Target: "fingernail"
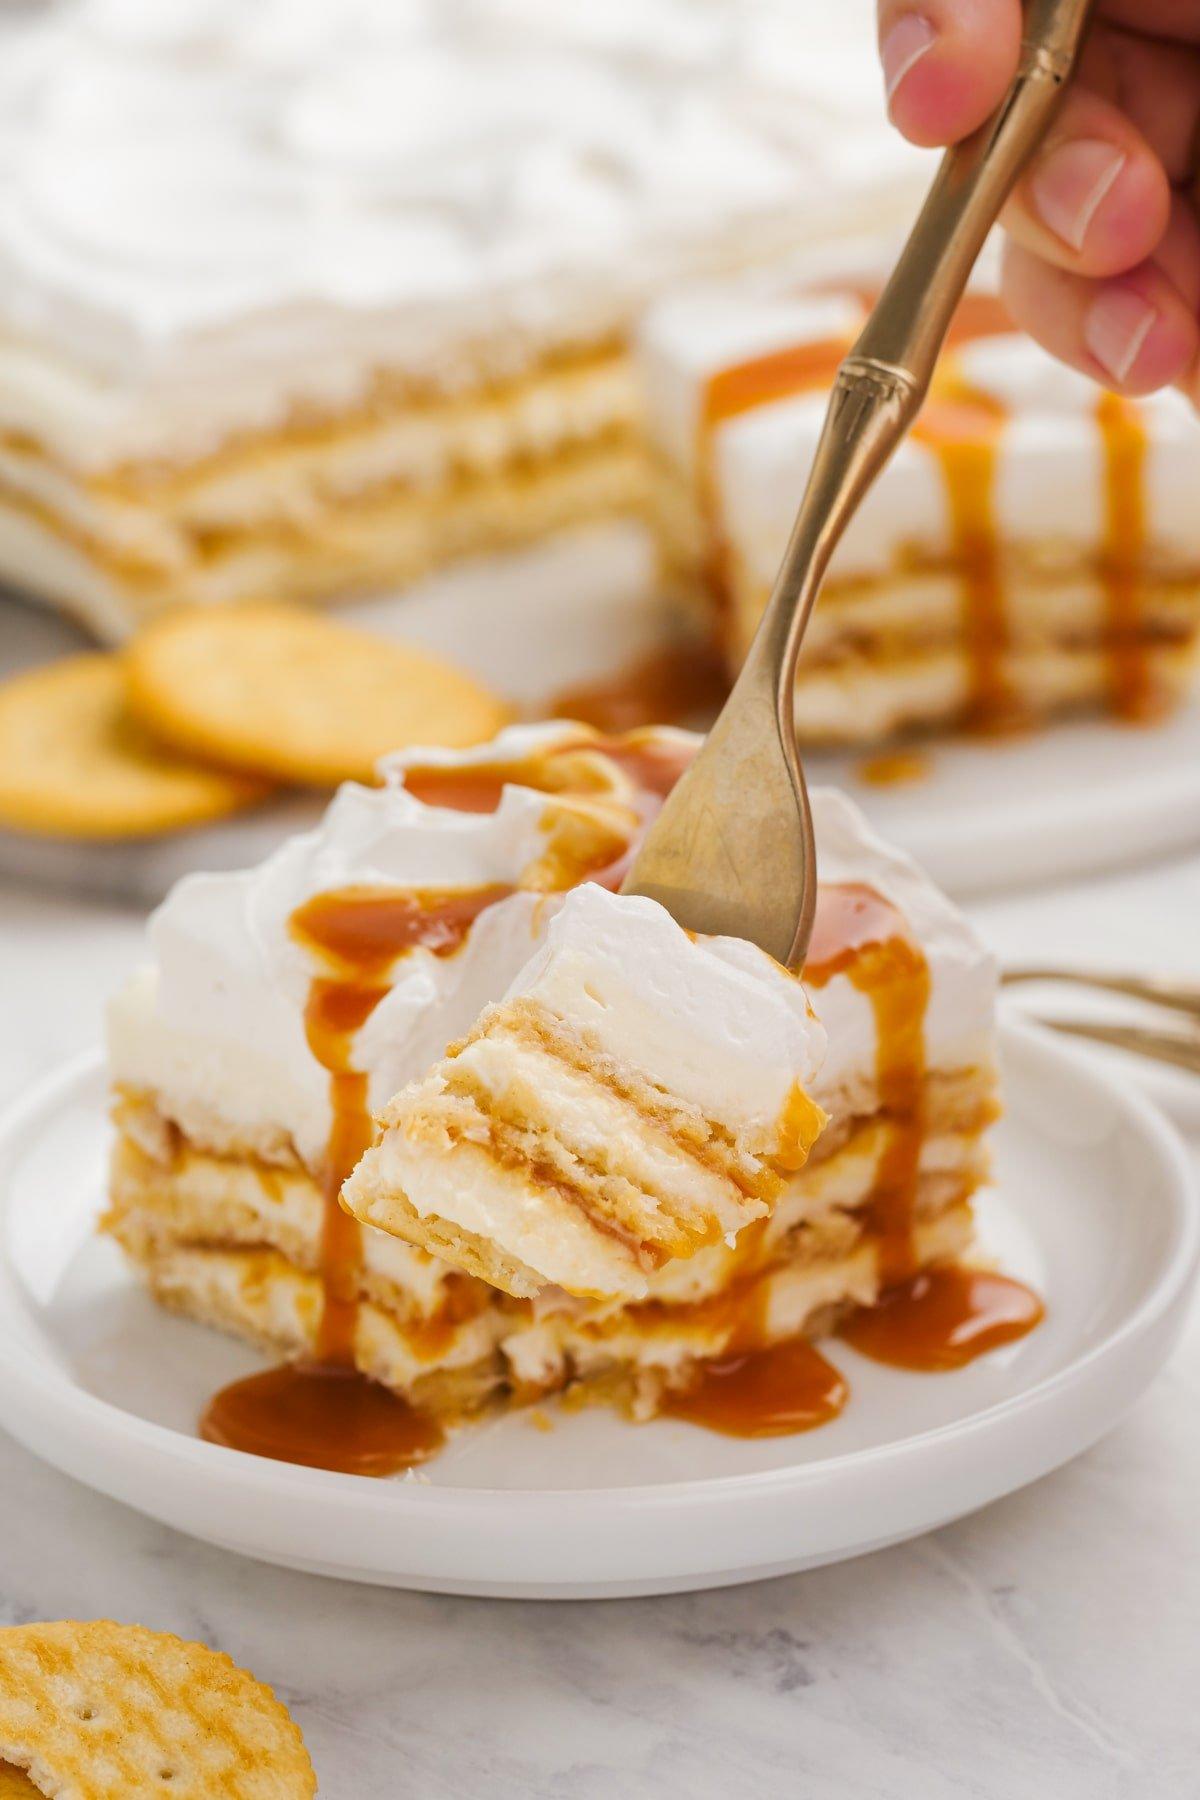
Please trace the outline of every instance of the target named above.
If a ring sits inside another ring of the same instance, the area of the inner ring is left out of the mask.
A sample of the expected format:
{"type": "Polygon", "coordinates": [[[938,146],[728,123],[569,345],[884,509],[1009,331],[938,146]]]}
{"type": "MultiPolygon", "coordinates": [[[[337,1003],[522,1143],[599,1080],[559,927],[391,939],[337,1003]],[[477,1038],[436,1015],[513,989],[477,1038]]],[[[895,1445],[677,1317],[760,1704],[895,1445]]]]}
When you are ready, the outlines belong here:
{"type": "Polygon", "coordinates": [[[1083,324],[1084,340],[1090,352],[1116,382],[1124,382],[1135,364],[1149,333],[1159,317],[1157,310],[1139,295],[1127,288],[1111,287],[1101,292],[1088,308],[1083,324]]]}
{"type": "Polygon", "coordinates": [[[936,32],[929,20],[919,13],[909,13],[903,15],[892,24],[880,44],[880,54],[885,80],[886,97],[889,104],[902,81],[918,61],[923,57],[936,41],[936,32]]]}
{"type": "Polygon", "coordinates": [[[1060,144],[1041,159],[1031,179],[1031,193],[1036,210],[1047,227],[1074,250],[1081,250],[1097,210],[1115,183],[1125,163],[1126,155],[1110,143],[1100,140],[1080,139],[1060,144]]]}

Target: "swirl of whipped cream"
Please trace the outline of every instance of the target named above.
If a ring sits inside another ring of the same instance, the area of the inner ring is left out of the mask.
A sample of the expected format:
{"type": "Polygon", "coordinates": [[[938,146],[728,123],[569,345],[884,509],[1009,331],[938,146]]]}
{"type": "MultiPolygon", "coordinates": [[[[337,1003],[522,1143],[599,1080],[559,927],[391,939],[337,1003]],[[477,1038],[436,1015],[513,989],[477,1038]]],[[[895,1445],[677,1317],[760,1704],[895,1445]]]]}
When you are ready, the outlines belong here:
{"type": "MultiPolygon", "coordinates": [[[[151,961],[112,1003],[109,1019],[110,1062],[115,1081],[154,1092],[186,1130],[216,1117],[266,1148],[287,1139],[316,1168],[329,1131],[328,1076],[308,1047],[303,1014],[315,965],[288,925],[296,909],[316,894],[347,887],[472,888],[519,883],[543,857],[562,798],[510,781],[494,813],[464,813],[424,803],[403,787],[404,771],[415,766],[452,769],[525,762],[579,736],[579,727],[559,723],[511,729],[473,752],[418,751],[387,759],[382,788],[342,787],[317,829],[292,838],[255,870],[185,877],[150,922],[151,961]]],[[[644,994],[623,1013],[649,1032],[655,1012],[683,1022],[675,1035],[707,1047],[687,1055],[686,1079],[699,1091],[705,1080],[750,1076],[740,1092],[750,1107],[759,1088],[779,1100],[763,1067],[796,1068],[804,1043],[815,1044],[802,989],[752,946],[725,939],[706,945],[738,1038],[723,1061],[704,1026],[704,992],[693,988],[697,957],[670,955],[679,930],[659,909],[577,890],[566,933],[591,933],[628,989],[644,994]],[[750,1051],[756,1033],[762,1038],[758,1060],[750,1051]]],[[[442,958],[419,946],[398,959],[386,981],[387,993],[355,1037],[352,1061],[369,1076],[369,1103],[377,1110],[405,1083],[423,1074],[521,974],[549,932],[565,897],[522,889],[484,910],[455,955],[442,958]]],[[[926,956],[932,982],[924,1029],[927,1067],[962,1067],[990,1055],[995,970],[968,924],[908,859],[882,844],[843,796],[819,789],[812,795],[822,884],[867,884],[892,903],[926,956]]],[[[828,1111],[846,1111],[875,1077],[876,1023],[869,998],[841,974],[819,989],[817,1010],[829,1047],[809,1091],[828,1111]]]]}
{"type": "MultiPolygon", "coordinates": [[[[753,254],[763,231],[793,235],[818,206],[844,212],[851,201],[814,137],[759,120],[758,101],[767,91],[748,51],[763,0],[716,0],[703,18],[671,0],[570,23],[568,10],[477,0],[271,0],[250,8],[226,0],[82,0],[35,23],[0,28],[0,290],[9,323],[109,382],[139,383],[159,400],[154,417],[138,419],[139,450],[171,454],[172,397],[186,389],[204,442],[302,399],[345,395],[381,365],[431,374],[462,360],[464,342],[518,340],[527,353],[625,326],[647,290],[727,256],[753,254]],[[244,377],[266,363],[277,368],[271,400],[244,377]]],[[[138,436],[114,405],[111,431],[138,436]]],[[[838,133],[842,149],[858,128],[848,119],[838,133]]],[[[861,193],[879,184],[879,172],[856,181],[861,193]]]]}

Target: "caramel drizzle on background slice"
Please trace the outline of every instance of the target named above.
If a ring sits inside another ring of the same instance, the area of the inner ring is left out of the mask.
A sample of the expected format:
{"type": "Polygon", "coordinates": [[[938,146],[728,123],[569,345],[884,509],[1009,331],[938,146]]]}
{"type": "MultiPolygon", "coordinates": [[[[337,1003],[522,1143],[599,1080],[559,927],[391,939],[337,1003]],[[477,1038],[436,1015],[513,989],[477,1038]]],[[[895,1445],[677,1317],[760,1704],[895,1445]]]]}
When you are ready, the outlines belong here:
{"type": "Polygon", "coordinates": [[[731,600],[730,547],[725,527],[716,464],[716,438],[721,427],[733,419],[770,404],[830,386],[851,339],[838,337],[787,345],[718,370],[708,377],[701,395],[696,444],[697,493],[707,544],[705,578],[721,616],[727,615],[731,600]]]}
{"type": "Polygon", "coordinates": [[[976,730],[996,729],[1012,721],[1015,709],[1004,666],[1009,634],[995,506],[999,448],[1008,412],[1001,402],[952,373],[944,375],[915,422],[912,435],[936,456],[946,497],[952,556],[959,575],[963,647],[967,666],[966,724],[976,730]]]}
{"type": "MultiPolygon", "coordinates": [[[[995,508],[998,450],[1007,411],[997,398],[968,384],[950,368],[942,366],[912,434],[937,456],[946,495],[953,554],[961,572],[963,635],[969,675],[964,721],[974,730],[1001,730],[1019,721],[1015,700],[1004,670],[1009,636],[995,508]]],[[[1096,411],[1104,462],[1105,535],[1098,570],[1105,601],[1105,637],[1110,659],[1110,705],[1118,717],[1137,723],[1160,715],[1163,701],[1153,682],[1145,642],[1146,465],[1150,443],[1140,408],[1120,395],[1103,394],[1096,411]]],[[[727,614],[730,597],[730,549],[723,521],[715,457],[715,437],[721,425],[747,411],[829,385],[850,341],[828,339],[780,348],[713,373],[702,395],[697,445],[698,493],[708,539],[706,576],[720,614],[727,614]]],[[[1001,301],[991,294],[964,295],[947,338],[946,350],[1014,329],[1001,301]]],[[[873,286],[843,281],[812,290],[852,292],[868,309],[878,295],[873,286]]]]}
{"type": "MultiPolygon", "coordinates": [[[[1005,409],[994,399],[960,382],[944,383],[923,409],[913,434],[937,456],[946,492],[953,547],[962,571],[964,637],[969,670],[968,722],[986,728],[1005,721],[1012,709],[1003,674],[1003,652],[1007,635],[994,515],[997,445],[1005,409]]],[[[730,551],[722,514],[715,456],[716,433],[728,420],[762,406],[830,385],[851,340],[827,339],[783,347],[713,373],[702,395],[697,445],[698,493],[708,539],[707,578],[720,614],[727,615],[730,601],[730,551]]],[[[948,351],[979,338],[1012,332],[1012,323],[998,297],[979,293],[963,296],[947,339],[948,351]]],[[[830,283],[825,291],[852,292],[867,308],[873,304],[877,290],[864,284],[830,283]]]]}
{"type": "Polygon", "coordinates": [[[1105,600],[1107,637],[1110,649],[1110,698],[1115,715],[1129,722],[1149,722],[1161,711],[1161,701],[1152,681],[1145,640],[1146,468],[1150,443],[1141,410],[1134,402],[1112,393],[1103,393],[1096,408],[1104,465],[1105,535],[1099,570],[1105,600]]]}

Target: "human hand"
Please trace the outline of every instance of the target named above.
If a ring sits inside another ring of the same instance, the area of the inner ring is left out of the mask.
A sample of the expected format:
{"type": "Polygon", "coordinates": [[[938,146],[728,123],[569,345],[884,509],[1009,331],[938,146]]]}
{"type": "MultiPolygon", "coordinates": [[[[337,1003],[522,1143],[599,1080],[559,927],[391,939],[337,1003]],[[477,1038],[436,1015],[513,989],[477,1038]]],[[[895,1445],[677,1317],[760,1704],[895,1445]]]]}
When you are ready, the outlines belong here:
{"type": "MultiPolygon", "coordinates": [[[[1135,396],[1174,382],[1200,405],[1200,7],[1195,0],[1100,0],[1075,80],[1044,142],[1006,205],[1003,293],[1015,321],[1054,355],[1110,387],[1135,396]]],[[[891,118],[908,139],[919,145],[952,144],[978,126],[998,104],[1016,71],[1021,28],[1020,0],[878,0],[880,50],[891,118]]]]}

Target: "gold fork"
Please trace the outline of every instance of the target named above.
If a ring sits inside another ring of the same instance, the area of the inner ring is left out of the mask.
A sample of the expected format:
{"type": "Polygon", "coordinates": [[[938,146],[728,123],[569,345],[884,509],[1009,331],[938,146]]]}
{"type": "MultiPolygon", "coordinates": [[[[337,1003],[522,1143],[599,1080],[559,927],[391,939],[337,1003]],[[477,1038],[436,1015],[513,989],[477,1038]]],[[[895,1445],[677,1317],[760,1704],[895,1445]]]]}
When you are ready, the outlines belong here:
{"type": "Polygon", "coordinates": [[[688,773],[677,785],[642,845],[621,891],[656,898],[684,926],[699,933],[741,935],[793,968],[802,965],[811,934],[816,900],[815,852],[810,809],[796,742],[793,701],[795,667],[802,637],[831,554],[858,504],[919,411],[945,336],[980,249],[1017,177],[1049,125],[1078,55],[1090,0],[1028,0],[1019,71],[1002,105],[974,135],[947,152],[895,269],[855,345],[840,366],[807,486],[778,577],[738,680],[688,773]]]}
{"type": "Polygon", "coordinates": [[[1170,978],[1093,970],[1029,966],[1005,970],[1001,979],[1007,985],[1026,983],[1066,984],[1107,991],[1148,1003],[1184,1018],[1183,1025],[1154,1025],[1034,1015],[1039,1022],[1060,1032],[1109,1045],[1200,1074],[1200,983],[1170,978]]]}

